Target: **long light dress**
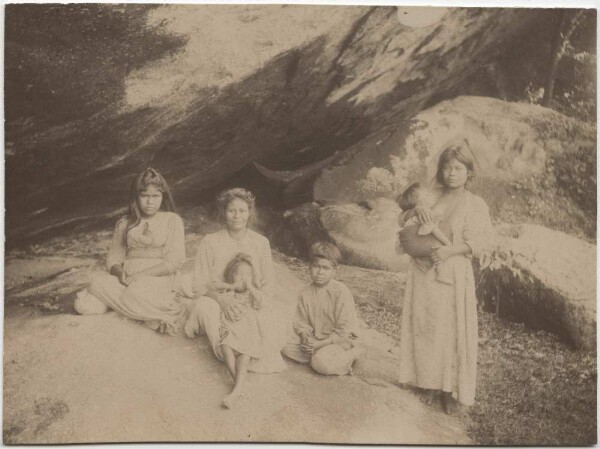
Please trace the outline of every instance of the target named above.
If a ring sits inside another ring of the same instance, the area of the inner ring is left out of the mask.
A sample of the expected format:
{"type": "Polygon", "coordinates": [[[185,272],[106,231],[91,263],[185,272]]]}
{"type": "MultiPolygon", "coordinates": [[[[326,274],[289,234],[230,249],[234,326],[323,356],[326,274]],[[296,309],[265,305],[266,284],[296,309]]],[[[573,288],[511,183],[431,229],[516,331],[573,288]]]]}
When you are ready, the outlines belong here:
{"type": "Polygon", "coordinates": [[[471,257],[486,249],[490,243],[493,231],[488,208],[483,199],[466,191],[451,214],[452,241],[454,245],[465,243],[471,248],[472,254],[451,257],[445,262],[450,268],[453,279],[453,285],[437,281],[435,269],[424,270],[416,266],[413,259],[409,265],[402,317],[399,381],[422,388],[439,390],[452,393],[453,398],[466,405],[474,404],[476,383],[478,335],[477,318],[477,302],[471,257]]]}
{"type": "Polygon", "coordinates": [[[249,371],[264,373],[283,371],[285,365],[281,353],[286,341],[285,321],[273,301],[274,287],[274,278],[271,248],[267,238],[249,229],[241,240],[233,239],[225,228],[214,233],[206,235],[199,244],[194,266],[193,288],[197,298],[189,320],[186,326],[186,334],[190,337],[197,335],[206,334],[217,357],[222,360],[219,331],[221,310],[219,304],[213,299],[203,295],[207,290],[207,286],[214,281],[224,281],[223,275],[227,264],[240,252],[251,256],[255,270],[254,277],[258,288],[266,297],[261,308],[257,313],[263,337],[262,357],[252,359],[249,367],[249,371]]]}
{"type": "MultiPolygon", "coordinates": [[[[164,323],[169,334],[174,334],[181,330],[187,316],[186,307],[176,299],[176,277],[179,269],[185,260],[184,227],[181,219],[176,213],[160,211],[150,219],[142,219],[138,225],[127,231],[128,221],[122,218],[116,225],[109,251],[106,266],[109,271],[113,265],[122,264],[126,275],[133,275],[158,264],[162,261],[167,267],[169,274],[164,276],[142,276],[127,287],[121,284],[117,277],[105,272],[99,272],[94,275],[88,290],[90,294],[84,301],[91,302],[96,298],[109,308],[131,319],[145,322],[149,327],[156,329],[164,323]]],[[[95,307],[80,302],[75,309],[82,313],[95,307]]]]}
{"type": "Polygon", "coordinates": [[[228,320],[223,312],[221,313],[220,344],[228,346],[237,352],[255,358],[260,358],[262,355],[263,337],[258,316],[258,310],[254,308],[249,292],[247,291],[240,293],[235,293],[230,295],[232,299],[237,299],[236,303],[242,311],[242,317],[236,321],[228,320]]]}

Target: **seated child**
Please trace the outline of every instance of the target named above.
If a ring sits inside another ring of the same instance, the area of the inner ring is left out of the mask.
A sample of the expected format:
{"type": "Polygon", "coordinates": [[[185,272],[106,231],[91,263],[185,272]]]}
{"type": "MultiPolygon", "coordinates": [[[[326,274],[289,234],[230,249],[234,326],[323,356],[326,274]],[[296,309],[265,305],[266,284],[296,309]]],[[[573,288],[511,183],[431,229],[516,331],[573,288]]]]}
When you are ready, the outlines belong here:
{"type": "MultiPolygon", "coordinates": [[[[434,192],[424,187],[419,183],[412,183],[398,198],[398,204],[403,211],[400,215],[398,221],[401,229],[398,234],[398,241],[402,250],[413,257],[417,266],[425,271],[431,269],[434,264],[431,258],[432,250],[441,243],[445,246],[452,246],[452,243],[446,234],[440,227],[438,211],[435,206],[436,200],[434,192]],[[417,206],[432,209],[435,221],[429,224],[421,223],[414,210],[417,206]]],[[[437,281],[449,284],[453,284],[451,266],[446,261],[435,264],[437,281]]]]}
{"type": "Polygon", "coordinates": [[[341,375],[352,374],[352,364],[366,353],[366,349],[355,343],[357,322],[354,301],[352,295],[346,286],[333,278],[341,255],[337,247],[331,243],[317,242],[310,249],[310,275],[313,282],[299,292],[296,315],[293,324],[294,330],[298,338],[286,345],[283,352],[287,357],[301,363],[309,363],[316,372],[326,375],[341,375]]]}
{"type": "Polygon", "coordinates": [[[225,282],[220,285],[221,293],[230,296],[236,300],[235,306],[237,319],[233,320],[221,311],[220,326],[220,342],[223,355],[227,368],[234,380],[235,384],[231,392],[224,398],[223,405],[229,409],[241,394],[247,373],[249,363],[251,358],[260,358],[262,349],[262,335],[257,310],[261,309],[264,298],[262,293],[255,287],[254,270],[250,256],[239,252],[227,266],[224,273],[225,282]]]}

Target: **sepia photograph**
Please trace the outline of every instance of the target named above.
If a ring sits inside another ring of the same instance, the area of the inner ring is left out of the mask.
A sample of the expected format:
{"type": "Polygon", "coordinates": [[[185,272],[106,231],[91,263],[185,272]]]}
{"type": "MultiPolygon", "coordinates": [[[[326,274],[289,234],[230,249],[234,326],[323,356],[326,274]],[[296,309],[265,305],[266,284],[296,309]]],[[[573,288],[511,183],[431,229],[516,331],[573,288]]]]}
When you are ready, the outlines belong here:
{"type": "Polygon", "coordinates": [[[17,3],[4,5],[4,225],[3,443],[7,445],[106,443],[287,443],[429,445],[589,446],[597,444],[597,10],[593,8],[550,8],[409,6],[389,5],[137,3],[17,3]]]}

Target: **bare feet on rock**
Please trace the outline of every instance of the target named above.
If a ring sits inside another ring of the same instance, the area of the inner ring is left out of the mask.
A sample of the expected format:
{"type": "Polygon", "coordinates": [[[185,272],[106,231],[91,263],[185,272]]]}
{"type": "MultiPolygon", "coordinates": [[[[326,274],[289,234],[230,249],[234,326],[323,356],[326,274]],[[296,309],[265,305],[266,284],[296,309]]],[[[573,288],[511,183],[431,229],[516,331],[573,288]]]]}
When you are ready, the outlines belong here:
{"type": "Polygon", "coordinates": [[[425,405],[430,406],[433,404],[437,391],[432,389],[424,389],[420,399],[425,405]]]}
{"type": "Polygon", "coordinates": [[[444,410],[446,414],[451,415],[455,414],[458,410],[458,404],[456,400],[452,397],[452,393],[444,392],[443,391],[442,398],[442,405],[444,410]]]}

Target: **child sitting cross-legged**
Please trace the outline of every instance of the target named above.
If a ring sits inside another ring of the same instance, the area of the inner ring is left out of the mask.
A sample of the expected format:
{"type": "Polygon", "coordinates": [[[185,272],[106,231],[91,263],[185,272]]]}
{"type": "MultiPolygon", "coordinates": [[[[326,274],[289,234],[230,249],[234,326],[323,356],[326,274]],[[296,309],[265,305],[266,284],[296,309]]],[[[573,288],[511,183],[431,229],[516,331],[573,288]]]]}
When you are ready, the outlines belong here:
{"type": "Polygon", "coordinates": [[[337,265],[342,257],[336,245],[319,241],[310,248],[310,274],[312,283],[301,290],[299,294],[296,315],[293,323],[296,339],[286,345],[283,352],[287,357],[301,363],[309,363],[316,372],[326,375],[341,375],[352,374],[352,365],[366,353],[366,349],[355,342],[356,336],[357,320],[354,301],[349,289],[341,282],[334,279],[337,265]]]}

